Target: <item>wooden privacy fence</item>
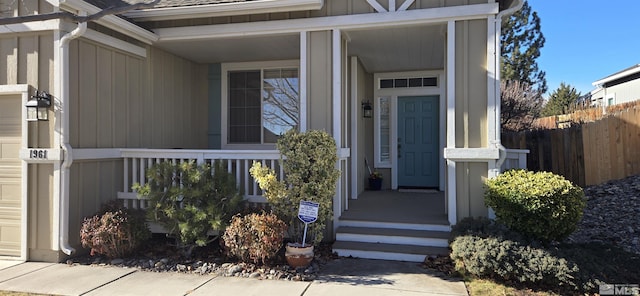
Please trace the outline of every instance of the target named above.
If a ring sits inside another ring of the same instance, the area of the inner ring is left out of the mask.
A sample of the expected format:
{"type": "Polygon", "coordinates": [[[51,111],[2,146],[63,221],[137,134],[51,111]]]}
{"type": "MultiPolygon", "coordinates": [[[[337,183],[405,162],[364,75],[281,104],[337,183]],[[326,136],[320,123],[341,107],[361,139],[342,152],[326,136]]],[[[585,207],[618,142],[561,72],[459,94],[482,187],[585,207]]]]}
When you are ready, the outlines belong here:
{"type": "Polygon", "coordinates": [[[593,185],[633,175],[640,174],[640,107],[636,107],[610,114],[596,121],[578,124],[574,123],[571,127],[559,129],[546,129],[534,130],[516,133],[502,133],[502,144],[507,148],[531,150],[527,158],[527,169],[534,171],[549,171],[561,175],[580,186],[593,185]]]}

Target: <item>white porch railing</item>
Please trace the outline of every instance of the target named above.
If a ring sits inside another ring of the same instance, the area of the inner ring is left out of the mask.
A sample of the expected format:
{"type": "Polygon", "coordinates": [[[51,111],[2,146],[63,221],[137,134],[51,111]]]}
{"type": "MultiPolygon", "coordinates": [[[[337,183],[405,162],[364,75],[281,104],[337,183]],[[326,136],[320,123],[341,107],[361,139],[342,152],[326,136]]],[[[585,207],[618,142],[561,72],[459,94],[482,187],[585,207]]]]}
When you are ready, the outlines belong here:
{"type": "MultiPolygon", "coordinates": [[[[147,182],[146,175],[146,170],[155,164],[169,161],[175,163],[194,161],[199,164],[208,163],[214,167],[214,162],[221,162],[228,172],[234,175],[239,188],[247,201],[251,203],[262,203],[266,202],[257,184],[248,171],[255,160],[275,170],[281,180],[284,176],[280,159],[280,154],[278,150],[192,150],[170,149],[120,149],[123,160],[123,191],[117,193],[117,198],[123,201],[126,207],[143,209],[147,207],[146,199],[138,197],[136,192],[132,189],[132,185],[136,183],[143,185],[147,182]]],[[[339,167],[346,168],[346,161],[349,155],[349,148],[338,150],[339,160],[339,167]]],[[[346,190],[337,190],[337,200],[341,203],[346,198],[342,196],[346,190]]],[[[347,184],[339,184],[339,188],[345,188],[347,184]]]]}
{"type": "Polygon", "coordinates": [[[507,154],[506,159],[502,165],[501,171],[505,171],[511,169],[527,169],[527,154],[531,151],[522,149],[507,149],[507,154]]]}

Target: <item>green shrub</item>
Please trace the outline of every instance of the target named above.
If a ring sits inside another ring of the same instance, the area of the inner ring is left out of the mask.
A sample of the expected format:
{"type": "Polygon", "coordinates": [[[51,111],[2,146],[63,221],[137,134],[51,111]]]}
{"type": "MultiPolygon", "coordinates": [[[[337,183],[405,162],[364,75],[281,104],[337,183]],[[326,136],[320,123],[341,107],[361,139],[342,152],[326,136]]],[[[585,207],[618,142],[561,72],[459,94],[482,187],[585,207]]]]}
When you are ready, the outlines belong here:
{"type": "Polygon", "coordinates": [[[283,159],[283,170],[286,177],[285,180],[277,180],[275,171],[269,167],[263,166],[258,162],[254,162],[250,172],[255,179],[275,214],[289,225],[289,237],[296,242],[302,242],[304,225],[297,217],[299,204],[301,200],[316,202],[319,206],[317,221],[308,225],[308,237],[312,238],[314,244],[321,243],[326,224],[333,216],[333,201],[340,172],[336,169],[337,151],[335,140],[327,132],[316,130],[311,130],[304,133],[300,133],[294,130],[289,130],[278,140],[277,145],[283,159]]]}
{"type": "Polygon", "coordinates": [[[106,256],[110,258],[119,258],[128,256],[138,248],[145,241],[150,238],[151,234],[146,224],[144,212],[140,210],[126,209],[116,206],[114,201],[105,205],[99,213],[89,218],[85,218],[80,231],[80,238],[83,247],[90,248],[90,252],[92,256],[98,254],[106,256]]]}
{"type": "Polygon", "coordinates": [[[148,197],[149,203],[147,214],[149,219],[159,223],[167,230],[168,234],[176,238],[178,247],[184,250],[184,254],[189,257],[195,246],[203,246],[212,241],[209,237],[209,230],[223,230],[231,217],[242,209],[244,200],[236,188],[237,184],[233,175],[227,172],[221,163],[217,163],[214,170],[207,164],[197,165],[193,162],[186,162],[175,164],[168,161],[154,165],[146,171],[148,181],[143,187],[135,183],[134,188],[140,196],[148,197]]]}
{"type": "Polygon", "coordinates": [[[235,257],[244,262],[265,263],[269,260],[275,257],[277,253],[282,246],[287,225],[274,214],[259,214],[253,213],[245,216],[238,215],[233,217],[231,224],[227,227],[223,236],[223,240],[227,254],[231,256],[235,257]]]}
{"type": "Polygon", "coordinates": [[[494,209],[497,219],[510,228],[525,235],[546,242],[564,239],[576,229],[577,223],[581,220],[585,204],[583,190],[566,180],[561,176],[546,172],[533,172],[522,170],[510,170],[486,182],[485,203],[494,209]]]}
{"type": "Polygon", "coordinates": [[[580,285],[573,280],[579,271],[576,265],[558,256],[534,242],[526,240],[519,234],[509,230],[503,226],[485,219],[476,220],[468,219],[454,227],[453,233],[458,234],[450,245],[451,249],[450,255],[455,264],[458,271],[482,278],[489,278],[503,282],[513,282],[527,284],[533,284],[537,286],[556,287],[563,286],[573,291],[580,285]]]}

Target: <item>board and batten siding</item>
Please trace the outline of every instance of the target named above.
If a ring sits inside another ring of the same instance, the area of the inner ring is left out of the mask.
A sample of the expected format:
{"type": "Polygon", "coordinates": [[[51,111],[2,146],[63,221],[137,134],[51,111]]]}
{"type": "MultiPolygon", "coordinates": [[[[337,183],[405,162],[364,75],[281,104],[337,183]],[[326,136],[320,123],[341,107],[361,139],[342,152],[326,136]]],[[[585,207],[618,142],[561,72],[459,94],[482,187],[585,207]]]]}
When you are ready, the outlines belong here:
{"type": "MultiPolygon", "coordinates": [[[[70,137],[72,148],[179,148],[200,149],[207,148],[208,101],[207,96],[207,67],[176,56],[153,47],[147,48],[147,57],[140,57],[85,39],[71,41],[70,48],[70,137]]],[[[117,191],[122,190],[122,181],[123,164],[121,160],[74,161],[71,170],[69,242],[76,248],[80,247],[79,231],[83,218],[94,214],[104,202],[115,198],[117,191]]]]}
{"type": "MultiPolygon", "coordinates": [[[[488,146],[487,105],[488,90],[487,81],[487,19],[482,20],[456,21],[456,70],[456,99],[456,147],[463,148],[484,148],[488,146]]],[[[483,183],[488,175],[488,164],[484,162],[457,162],[456,170],[457,219],[466,217],[487,216],[487,209],[484,203],[484,194],[483,183]]]]}
{"type": "MultiPolygon", "coordinates": [[[[11,34],[0,34],[0,85],[28,84],[39,90],[54,93],[55,89],[53,78],[54,66],[53,61],[54,51],[53,32],[35,32],[33,33],[11,34]]],[[[28,228],[28,250],[30,260],[55,261],[55,255],[50,251],[53,231],[51,222],[53,203],[52,197],[53,187],[53,164],[29,164],[28,169],[28,207],[27,211],[30,218],[28,228]]],[[[49,148],[53,146],[53,136],[54,120],[29,123],[28,147],[41,148],[49,148]]],[[[47,5],[34,1],[26,1],[23,6],[13,12],[23,15],[36,9],[47,11],[47,5]]],[[[49,111],[49,116],[53,118],[53,112],[49,111]]],[[[15,1],[16,6],[23,1],[15,1]]],[[[8,3],[3,1],[3,5],[8,3]]]]}

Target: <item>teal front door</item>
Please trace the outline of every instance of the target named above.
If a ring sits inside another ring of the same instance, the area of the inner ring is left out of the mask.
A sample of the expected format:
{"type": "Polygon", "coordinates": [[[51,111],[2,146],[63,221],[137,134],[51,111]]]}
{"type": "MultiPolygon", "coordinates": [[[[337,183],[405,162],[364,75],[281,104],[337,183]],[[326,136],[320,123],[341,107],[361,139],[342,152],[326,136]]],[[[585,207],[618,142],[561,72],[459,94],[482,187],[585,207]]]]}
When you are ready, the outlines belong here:
{"type": "Polygon", "coordinates": [[[405,96],[398,98],[398,128],[397,132],[398,138],[398,186],[406,188],[437,188],[439,184],[439,117],[439,96],[405,96]]]}

